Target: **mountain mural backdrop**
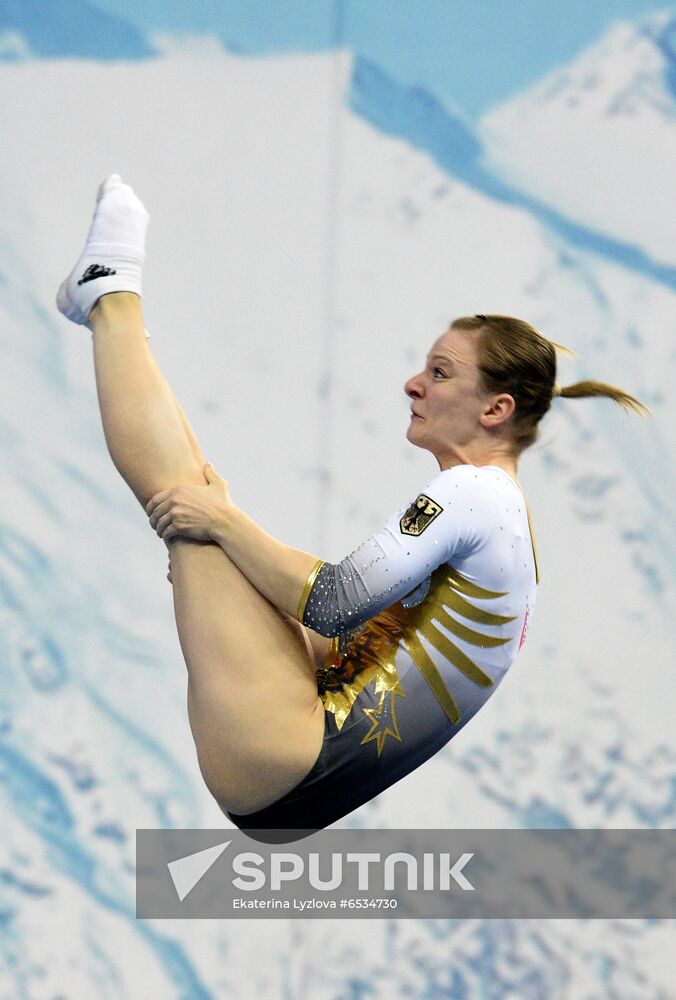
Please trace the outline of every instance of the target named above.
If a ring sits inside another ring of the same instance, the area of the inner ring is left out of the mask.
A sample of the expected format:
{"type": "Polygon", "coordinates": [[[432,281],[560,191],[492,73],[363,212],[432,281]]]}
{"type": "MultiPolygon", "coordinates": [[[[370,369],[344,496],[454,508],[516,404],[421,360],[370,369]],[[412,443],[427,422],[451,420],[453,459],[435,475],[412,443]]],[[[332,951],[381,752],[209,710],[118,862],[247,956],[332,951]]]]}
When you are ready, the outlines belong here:
{"type": "Polygon", "coordinates": [[[654,409],[646,423],[602,400],[557,400],[519,470],[533,513],[542,580],[529,637],[501,690],[463,732],[430,762],[339,824],[354,827],[535,827],[672,827],[676,818],[673,661],[674,577],[674,330],[676,319],[673,180],[676,151],[673,21],[666,13],[616,26],[580,57],[471,125],[429,91],[404,85],[358,53],[240,55],[214,40],[153,40],[82,2],[49,4],[0,2],[0,293],[1,383],[0,634],[0,985],[6,997],[51,998],[387,997],[672,998],[673,924],[666,921],[335,921],[144,921],[134,918],[135,829],[146,827],[227,827],[201,782],[186,713],[185,669],[176,637],[164,550],[107,456],[97,409],[89,334],[55,312],[55,291],[80,252],[101,178],[114,171],[133,185],[151,213],[143,304],[154,352],[235,501],[282,541],[336,561],[375,531],[437,471],[435,461],[406,442],[409,404],[402,387],[450,319],[470,312],[520,315],[577,354],[560,358],[559,383],[592,377],[623,386],[654,409]]]}

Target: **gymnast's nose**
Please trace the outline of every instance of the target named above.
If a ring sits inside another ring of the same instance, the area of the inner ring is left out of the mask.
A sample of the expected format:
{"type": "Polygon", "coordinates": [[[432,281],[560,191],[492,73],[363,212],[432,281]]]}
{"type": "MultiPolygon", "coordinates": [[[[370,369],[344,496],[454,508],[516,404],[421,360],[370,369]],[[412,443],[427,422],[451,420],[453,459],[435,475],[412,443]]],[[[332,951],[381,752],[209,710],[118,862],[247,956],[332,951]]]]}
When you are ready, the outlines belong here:
{"type": "Polygon", "coordinates": [[[405,383],[404,390],[407,396],[413,399],[421,398],[424,392],[423,382],[422,380],[421,373],[420,373],[413,376],[405,383]]]}

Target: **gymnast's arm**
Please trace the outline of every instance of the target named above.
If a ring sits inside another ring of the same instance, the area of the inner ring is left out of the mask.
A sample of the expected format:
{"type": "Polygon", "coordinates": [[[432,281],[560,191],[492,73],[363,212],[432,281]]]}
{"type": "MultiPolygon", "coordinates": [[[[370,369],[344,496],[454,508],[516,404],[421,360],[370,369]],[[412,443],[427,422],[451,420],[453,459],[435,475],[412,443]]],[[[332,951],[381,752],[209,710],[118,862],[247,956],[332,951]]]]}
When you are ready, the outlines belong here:
{"type": "Polygon", "coordinates": [[[308,578],[296,616],[306,625],[324,636],[334,636],[351,631],[414,591],[439,566],[457,556],[463,557],[479,549],[492,533],[496,517],[497,499],[491,484],[479,479],[472,465],[462,465],[441,472],[430,481],[412,503],[392,514],[382,529],[337,564],[318,562],[308,578]]]}
{"type": "Polygon", "coordinates": [[[321,561],[315,556],[289,546],[270,535],[240,508],[232,503],[218,526],[211,534],[212,540],[218,544],[258,591],[280,610],[295,618],[308,577],[321,561]]]}
{"type": "Polygon", "coordinates": [[[335,636],[357,627],[410,593],[440,565],[457,553],[466,554],[480,548],[492,530],[496,515],[496,498],[491,487],[476,478],[473,466],[463,465],[438,473],[410,504],[393,513],[383,528],[335,565],[277,541],[233,504],[212,537],[257,589],[277,607],[324,636],[335,636]]]}

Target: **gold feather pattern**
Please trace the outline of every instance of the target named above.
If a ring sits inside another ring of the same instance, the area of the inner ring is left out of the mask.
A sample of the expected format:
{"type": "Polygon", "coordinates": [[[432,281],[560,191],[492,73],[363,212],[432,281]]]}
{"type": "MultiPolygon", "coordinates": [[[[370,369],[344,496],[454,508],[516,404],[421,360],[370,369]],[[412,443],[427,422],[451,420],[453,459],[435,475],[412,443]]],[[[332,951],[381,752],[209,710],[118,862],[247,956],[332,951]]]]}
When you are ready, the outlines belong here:
{"type": "Polygon", "coordinates": [[[493,680],[446,635],[438,628],[436,623],[467,644],[481,648],[493,648],[504,645],[513,637],[499,638],[470,627],[457,620],[450,611],[480,626],[507,624],[517,617],[496,614],[475,606],[470,599],[494,600],[508,593],[488,590],[473,583],[448,564],[443,564],[432,573],[427,593],[423,601],[415,606],[406,608],[400,601],[368,621],[349,643],[344,657],[338,653],[338,637],[333,639],[327,666],[317,672],[319,691],[326,709],[334,714],[338,731],[342,729],[360,692],[375,678],[374,693],[382,695],[378,709],[364,709],[373,727],[361,743],[377,740],[379,757],[387,734],[401,741],[394,704],[395,696],[406,696],[398,677],[395,659],[398,647],[402,643],[452,723],[457,724],[461,717],[457,703],[435,664],[421,643],[421,635],[448,661],[469,680],[482,687],[492,686],[493,680]],[[385,729],[377,728],[383,721],[385,729]],[[389,707],[386,701],[389,691],[389,707]]]}

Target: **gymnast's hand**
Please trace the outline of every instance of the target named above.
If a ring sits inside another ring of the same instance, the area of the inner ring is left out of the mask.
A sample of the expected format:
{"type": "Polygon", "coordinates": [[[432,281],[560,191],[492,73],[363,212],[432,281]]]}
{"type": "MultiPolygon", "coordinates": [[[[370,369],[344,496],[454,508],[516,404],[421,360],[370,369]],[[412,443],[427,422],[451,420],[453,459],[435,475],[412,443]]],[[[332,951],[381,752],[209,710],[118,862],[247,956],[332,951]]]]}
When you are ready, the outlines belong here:
{"type": "Polygon", "coordinates": [[[176,486],[171,490],[161,492],[152,497],[145,508],[151,525],[158,535],[166,542],[177,536],[206,541],[211,541],[223,522],[232,503],[227,484],[216,472],[211,463],[207,463],[203,470],[207,482],[206,486],[176,486]]]}

